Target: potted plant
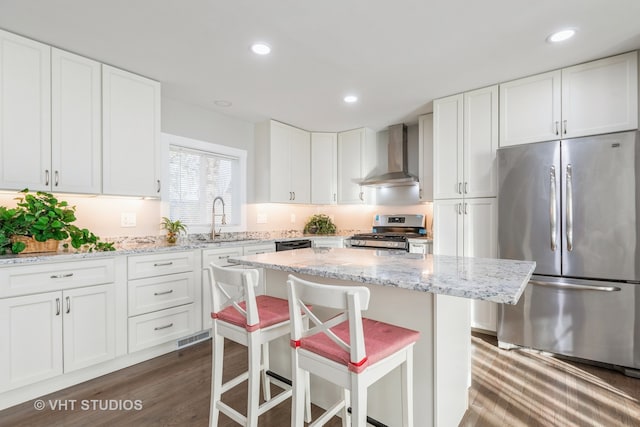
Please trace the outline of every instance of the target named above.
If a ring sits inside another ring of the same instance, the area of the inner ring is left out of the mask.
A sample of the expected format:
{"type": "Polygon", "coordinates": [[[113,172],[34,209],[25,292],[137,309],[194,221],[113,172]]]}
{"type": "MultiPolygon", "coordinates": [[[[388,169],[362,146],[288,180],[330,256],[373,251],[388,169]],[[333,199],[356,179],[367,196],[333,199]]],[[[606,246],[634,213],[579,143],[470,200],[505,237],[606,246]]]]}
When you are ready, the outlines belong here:
{"type": "Polygon", "coordinates": [[[304,229],[304,234],[335,234],[336,228],[332,221],[330,217],[324,214],[317,214],[312,216],[308,219],[304,229]]]}
{"type": "Polygon", "coordinates": [[[179,235],[187,232],[187,226],[179,220],[173,221],[167,217],[162,217],[161,227],[167,231],[166,241],[170,244],[175,244],[179,235]]]}
{"type": "Polygon", "coordinates": [[[86,250],[90,252],[95,250],[106,251],[115,250],[112,243],[99,242],[99,237],[86,229],[81,229],[72,223],[76,220],[75,211],[75,206],[69,206],[67,202],[59,200],[50,193],[42,192],[30,193],[28,189],[21,191],[23,197],[17,198],[18,202],[15,208],[0,207],[0,254],[6,254],[8,250],[15,254],[19,253],[48,252],[57,251],[59,241],[70,240],[62,245],[67,249],[70,243],[73,248],[86,250]]]}

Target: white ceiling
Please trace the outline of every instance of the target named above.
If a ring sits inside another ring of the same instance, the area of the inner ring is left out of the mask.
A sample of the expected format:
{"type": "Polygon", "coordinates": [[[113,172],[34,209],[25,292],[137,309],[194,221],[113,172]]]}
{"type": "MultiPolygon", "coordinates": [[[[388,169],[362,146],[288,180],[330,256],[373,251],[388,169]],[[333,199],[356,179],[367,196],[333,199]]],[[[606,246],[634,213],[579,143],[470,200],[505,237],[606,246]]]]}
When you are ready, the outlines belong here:
{"type": "Polygon", "coordinates": [[[432,99],[516,78],[640,48],[640,0],[315,0],[19,0],[0,0],[0,28],[4,29],[162,81],[163,95],[252,122],[273,118],[311,131],[339,131],[365,126],[378,130],[396,122],[415,122],[419,113],[430,112],[432,99]],[[559,46],[544,42],[548,34],[564,27],[578,28],[577,37],[559,46]],[[249,45],[258,40],[267,42],[274,50],[265,58],[250,53],[249,45]],[[358,94],[360,102],[348,106],[341,100],[346,93],[358,94]],[[216,106],[214,100],[228,100],[234,104],[228,109],[216,106]]]}

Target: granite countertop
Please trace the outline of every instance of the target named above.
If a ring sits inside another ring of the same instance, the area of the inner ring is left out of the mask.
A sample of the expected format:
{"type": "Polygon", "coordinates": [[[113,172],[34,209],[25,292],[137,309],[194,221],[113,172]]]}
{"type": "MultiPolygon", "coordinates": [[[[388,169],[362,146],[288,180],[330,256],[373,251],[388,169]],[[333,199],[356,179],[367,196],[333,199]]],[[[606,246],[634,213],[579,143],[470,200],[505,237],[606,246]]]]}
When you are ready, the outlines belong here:
{"type": "Polygon", "coordinates": [[[395,251],[352,249],[335,249],[319,248],[245,256],[230,258],[230,262],[251,266],[377,285],[388,286],[417,291],[511,304],[516,304],[524,290],[535,268],[535,262],[495,259],[472,258],[437,255],[426,255],[395,251]]]}
{"type": "Polygon", "coordinates": [[[251,238],[208,240],[184,240],[172,245],[167,244],[162,236],[158,238],[134,238],[115,243],[116,250],[104,252],[79,252],[74,249],[64,250],[51,253],[10,254],[0,256],[0,267],[7,266],[29,264],[44,262],[60,262],[94,258],[128,255],[147,254],[200,249],[208,249],[271,243],[279,241],[306,239],[341,238],[349,237],[342,235],[304,235],[290,237],[288,236],[263,238],[260,237],[251,238]]]}

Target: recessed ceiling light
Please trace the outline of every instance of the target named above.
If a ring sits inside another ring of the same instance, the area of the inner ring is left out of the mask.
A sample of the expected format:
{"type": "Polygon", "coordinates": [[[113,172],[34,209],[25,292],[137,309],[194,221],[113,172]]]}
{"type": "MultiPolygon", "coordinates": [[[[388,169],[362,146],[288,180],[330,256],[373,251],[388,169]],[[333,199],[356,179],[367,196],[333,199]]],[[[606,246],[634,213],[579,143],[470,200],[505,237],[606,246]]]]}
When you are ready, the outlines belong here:
{"type": "Polygon", "coordinates": [[[251,46],[251,50],[255,53],[259,55],[265,55],[270,54],[271,50],[270,46],[264,43],[256,43],[251,46]]]}
{"type": "Polygon", "coordinates": [[[358,98],[357,96],[353,95],[348,95],[343,98],[344,102],[349,103],[353,103],[357,102],[358,98]]]}
{"type": "Polygon", "coordinates": [[[214,104],[220,107],[230,107],[232,104],[232,102],[225,100],[216,100],[215,99],[214,104]]]}
{"type": "Polygon", "coordinates": [[[576,31],[575,29],[565,29],[554,33],[550,35],[547,39],[548,42],[555,43],[565,41],[569,39],[575,35],[576,31]]]}

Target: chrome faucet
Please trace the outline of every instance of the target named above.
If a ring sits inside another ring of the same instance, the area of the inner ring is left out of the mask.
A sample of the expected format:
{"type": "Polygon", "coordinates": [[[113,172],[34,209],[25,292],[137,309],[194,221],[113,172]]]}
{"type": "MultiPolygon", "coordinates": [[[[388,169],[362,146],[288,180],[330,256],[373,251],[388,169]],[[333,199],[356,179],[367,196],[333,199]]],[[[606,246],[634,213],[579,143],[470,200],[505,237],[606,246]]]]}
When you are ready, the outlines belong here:
{"type": "Polygon", "coordinates": [[[216,216],[215,209],[216,202],[219,200],[222,204],[222,214],[217,216],[221,216],[221,225],[226,225],[225,204],[223,198],[219,196],[214,198],[212,206],[212,219],[211,240],[215,239],[215,237],[220,235],[220,229],[216,234],[215,227],[215,220],[216,216]]]}

